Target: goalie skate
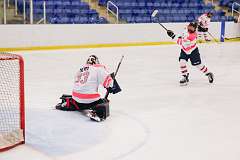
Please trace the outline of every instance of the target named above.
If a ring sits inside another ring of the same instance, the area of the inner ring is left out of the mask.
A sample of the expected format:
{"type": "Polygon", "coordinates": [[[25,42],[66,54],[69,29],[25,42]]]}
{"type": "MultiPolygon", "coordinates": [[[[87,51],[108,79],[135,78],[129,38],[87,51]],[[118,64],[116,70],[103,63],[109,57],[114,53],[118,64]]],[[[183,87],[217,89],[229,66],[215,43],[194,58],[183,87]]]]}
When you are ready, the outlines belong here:
{"type": "Polygon", "coordinates": [[[93,121],[100,122],[103,120],[101,118],[97,116],[96,112],[92,111],[89,111],[90,112],[86,115],[93,121]]]}

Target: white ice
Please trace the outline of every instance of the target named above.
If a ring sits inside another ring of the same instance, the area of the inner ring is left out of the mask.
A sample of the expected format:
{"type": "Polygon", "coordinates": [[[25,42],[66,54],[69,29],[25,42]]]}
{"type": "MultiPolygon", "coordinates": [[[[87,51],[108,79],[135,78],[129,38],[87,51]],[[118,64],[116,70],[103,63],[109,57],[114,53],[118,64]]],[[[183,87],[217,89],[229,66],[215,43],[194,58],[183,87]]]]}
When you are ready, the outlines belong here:
{"type": "Polygon", "coordinates": [[[67,50],[21,52],[25,60],[26,126],[26,144],[0,154],[0,160],[240,160],[240,154],[240,42],[219,44],[214,43],[198,45],[204,63],[215,75],[215,84],[209,84],[206,76],[189,64],[190,82],[188,86],[179,87],[179,67],[178,63],[179,49],[176,45],[137,47],[112,48],[67,50]],[[105,121],[101,123],[93,122],[79,112],[65,112],[52,109],[60,101],[59,97],[64,93],[71,93],[73,78],[80,65],[84,63],[90,54],[96,54],[102,63],[106,65],[111,72],[115,70],[122,54],[126,56],[117,75],[117,79],[123,91],[117,95],[110,95],[111,116],[105,121]]]}

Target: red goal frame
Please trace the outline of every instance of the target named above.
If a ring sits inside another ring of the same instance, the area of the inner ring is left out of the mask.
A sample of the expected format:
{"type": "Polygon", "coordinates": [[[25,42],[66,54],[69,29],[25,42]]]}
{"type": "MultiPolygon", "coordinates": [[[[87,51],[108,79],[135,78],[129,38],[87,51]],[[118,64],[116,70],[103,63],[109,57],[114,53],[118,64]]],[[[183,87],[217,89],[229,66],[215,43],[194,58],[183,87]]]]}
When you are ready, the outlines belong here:
{"type": "Polygon", "coordinates": [[[5,148],[0,148],[0,152],[2,152],[8,150],[17,146],[21,144],[25,144],[25,102],[24,95],[25,97],[24,90],[24,60],[22,56],[16,54],[8,53],[3,53],[7,55],[3,57],[0,57],[0,61],[5,60],[18,60],[19,64],[19,91],[20,99],[19,103],[20,117],[20,128],[23,132],[23,140],[15,144],[9,146],[3,147],[5,148]]]}

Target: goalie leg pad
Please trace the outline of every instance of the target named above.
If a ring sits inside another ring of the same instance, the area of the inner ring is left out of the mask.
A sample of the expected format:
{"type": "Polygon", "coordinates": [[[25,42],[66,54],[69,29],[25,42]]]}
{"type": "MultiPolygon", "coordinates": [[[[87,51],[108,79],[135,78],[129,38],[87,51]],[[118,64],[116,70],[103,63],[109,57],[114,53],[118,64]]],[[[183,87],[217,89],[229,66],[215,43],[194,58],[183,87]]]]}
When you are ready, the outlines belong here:
{"type": "Polygon", "coordinates": [[[109,110],[109,103],[107,100],[106,102],[102,103],[96,105],[94,109],[98,117],[104,120],[110,115],[109,110]]]}

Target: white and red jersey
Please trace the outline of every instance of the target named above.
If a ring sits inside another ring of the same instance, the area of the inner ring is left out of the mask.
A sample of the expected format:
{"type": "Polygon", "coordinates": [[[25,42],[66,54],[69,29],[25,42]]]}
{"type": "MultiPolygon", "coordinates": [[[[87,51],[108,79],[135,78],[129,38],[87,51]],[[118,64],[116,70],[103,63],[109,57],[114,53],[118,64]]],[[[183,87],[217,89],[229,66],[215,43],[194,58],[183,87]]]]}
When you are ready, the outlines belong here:
{"type": "Polygon", "coordinates": [[[93,65],[85,64],[87,65],[82,66],[75,76],[74,85],[73,89],[72,94],[73,99],[79,103],[91,103],[100,99],[101,98],[99,92],[98,94],[98,89],[99,85],[103,85],[105,88],[112,87],[113,83],[113,79],[111,77],[109,73],[104,65],[98,64],[93,65]]]}
{"type": "Polygon", "coordinates": [[[212,19],[208,17],[206,13],[204,14],[203,14],[198,18],[198,22],[202,28],[208,28],[211,20],[212,19]]]}
{"type": "Polygon", "coordinates": [[[196,41],[197,43],[197,34],[196,32],[192,33],[188,32],[186,28],[185,30],[182,34],[182,36],[181,34],[177,40],[177,42],[181,47],[181,49],[187,54],[191,54],[192,51],[197,48],[196,41]]]}

